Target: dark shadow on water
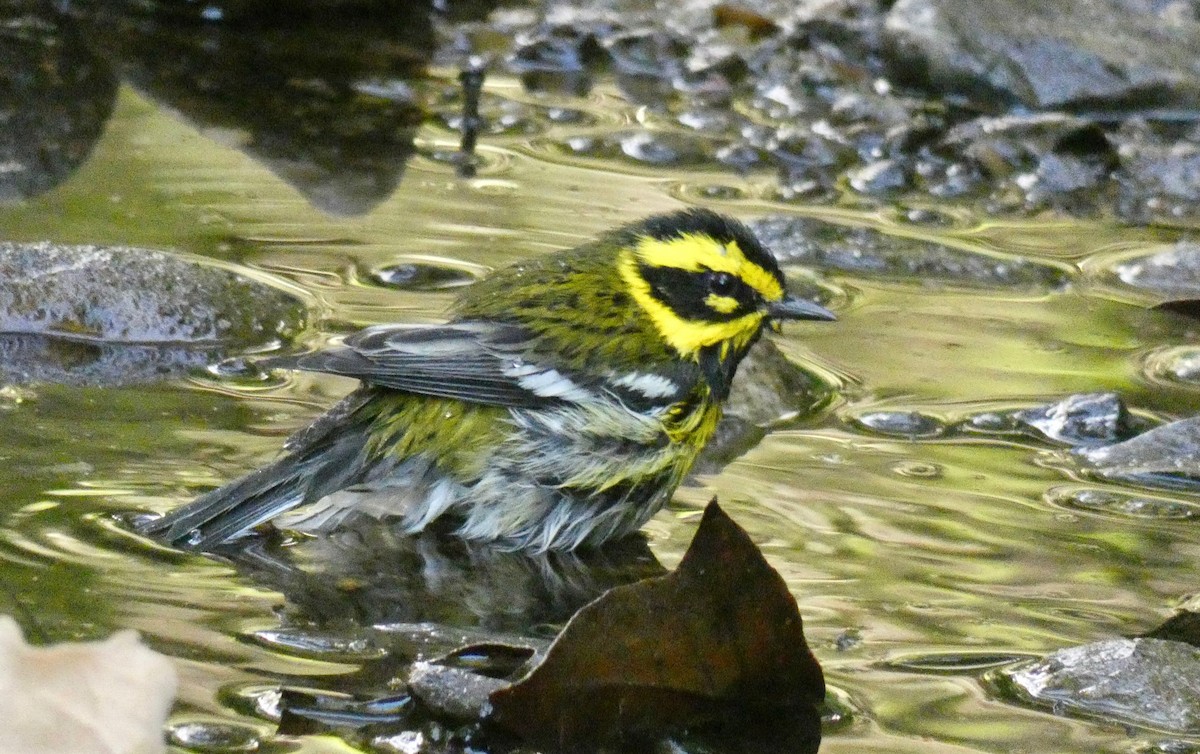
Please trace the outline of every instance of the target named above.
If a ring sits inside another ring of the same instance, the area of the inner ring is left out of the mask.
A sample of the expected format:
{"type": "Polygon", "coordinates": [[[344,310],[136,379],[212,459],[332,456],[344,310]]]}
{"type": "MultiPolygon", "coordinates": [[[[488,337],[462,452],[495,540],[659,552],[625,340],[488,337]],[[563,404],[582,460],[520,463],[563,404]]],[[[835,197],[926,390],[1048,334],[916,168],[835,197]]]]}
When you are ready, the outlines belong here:
{"type": "MultiPolygon", "coordinates": [[[[393,193],[414,150],[413,137],[427,116],[419,84],[439,41],[433,0],[384,3],[349,1],[264,3],[78,0],[63,13],[44,0],[0,0],[0,95],[0,159],[19,168],[0,173],[0,201],[27,199],[59,185],[85,162],[113,110],[119,80],[204,129],[219,129],[241,150],[301,192],[316,207],[335,216],[366,213],[393,193]]],[[[456,4],[449,21],[483,18],[494,2],[456,4]]]]}
{"type": "Polygon", "coordinates": [[[282,592],[288,600],[284,622],[325,628],[426,623],[523,634],[540,625],[564,623],[576,610],[612,587],[664,573],[642,537],[632,537],[599,550],[582,553],[527,554],[500,550],[435,533],[407,535],[382,526],[362,526],[292,543],[269,537],[217,553],[235,565],[245,578],[282,592]]]}
{"type": "Polygon", "coordinates": [[[87,159],[113,110],[118,83],[108,63],[85,44],[84,34],[71,19],[51,10],[48,3],[38,0],[0,0],[0,165],[0,203],[20,201],[47,192],[71,176],[87,159]]]}

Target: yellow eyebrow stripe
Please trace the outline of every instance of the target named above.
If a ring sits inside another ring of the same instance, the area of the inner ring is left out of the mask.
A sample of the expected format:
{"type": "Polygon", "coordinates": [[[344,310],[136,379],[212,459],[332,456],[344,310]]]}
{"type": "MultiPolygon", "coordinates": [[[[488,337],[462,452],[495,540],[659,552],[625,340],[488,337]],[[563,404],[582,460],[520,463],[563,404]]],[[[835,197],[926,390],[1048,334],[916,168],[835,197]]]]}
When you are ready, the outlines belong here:
{"type": "Polygon", "coordinates": [[[784,292],[776,277],[760,265],[748,259],[736,243],[721,244],[710,237],[699,234],[686,234],[680,237],[665,241],[647,237],[641,239],[636,249],[637,257],[649,266],[673,268],[693,272],[708,270],[732,274],[754,289],[768,301],[777,301],[783,298],[784,292]]]}

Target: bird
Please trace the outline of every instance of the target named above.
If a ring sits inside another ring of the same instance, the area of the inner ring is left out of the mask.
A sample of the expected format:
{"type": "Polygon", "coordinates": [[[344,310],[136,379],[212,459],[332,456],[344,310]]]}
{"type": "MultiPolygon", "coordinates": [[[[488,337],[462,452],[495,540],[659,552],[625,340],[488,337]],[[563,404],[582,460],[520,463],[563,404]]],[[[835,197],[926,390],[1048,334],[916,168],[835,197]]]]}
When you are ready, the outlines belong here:
{"type": "Polygon", "coordinates": [[[596,547],[635,532],[669,500],[714,432],[740,361],[768,327],[778,331],[785,320],[833,321],[836,315],[817,303],[789,294],[778,262],[744,223],[709,210],[693,208],[644,218],[576,247],[500,268],[464,289],[440,325],[387,324],[370,327],[345,338],[340,345],[295,357],[293,367],[359,379],[357,389],[286,442],[284,455],[273,463],[138,526],[142,534],[183,549],[206,551],[232,543],[269,521],[277,528],[319,535],[364,518],[396,522],[407,532],[444,529],[467,541],[534,553],[596,547]]]}

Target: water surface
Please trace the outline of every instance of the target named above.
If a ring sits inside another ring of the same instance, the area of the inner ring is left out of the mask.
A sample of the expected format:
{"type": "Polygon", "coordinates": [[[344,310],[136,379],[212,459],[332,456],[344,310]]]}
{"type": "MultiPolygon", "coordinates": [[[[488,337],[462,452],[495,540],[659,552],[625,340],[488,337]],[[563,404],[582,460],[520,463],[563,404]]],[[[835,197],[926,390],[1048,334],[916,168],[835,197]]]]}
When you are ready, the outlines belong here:
{"type": "MultiPolygon", "coordinates": [[[[1151,629],[1195,591],[1200,538],[1195,518],[1143,515],[1071,505],[1071,490],[1123,487],[1070,477],[1051,446],[1030,438],[955,431],[917,441],[872,434],[851,420],[871,411],[920,411],[950,426],[975,414],[1031,406],[1078,392],[1114,390],[1146,418],[1191,416],[1200,402],[1200,385],[1149,377],[1145,365],[1150,354],[1187,343],[1183,328],[1083,273],[1056,290],[993,289],[832,273],[827,281],[845,291],[835,326],[793,325],[776,341],[789,356],[841,381],[839,400],[825,414],[784,422],[737,462],[687,488],[647,528],[651,550],[666,566],[678,561],[706,502],[714,493],[762,547],[800,603],[809,637],[834,693],[855,711],[852,723],[826,733],[822,752],[1132,752],[1170,736],[1026,709],[996,698],[980,678],[1000,661],[1151,629]]],[[[748,219],[767,213],[797,213],[1000,257],[1020,255],[1088,271],[1175,234],[1095,220],[993,220],[957,206],[937,207],[949,223],[910,224],[902,207],[871,211],[849,203],[820,207],[773,199],[773,176],[580,157],[552,147],[583,128],[549,116],[562,102],[526,94],[516,80],[490,78],[485,93],[521,114],[526,127],[484,139],[479,176],[460,180],[448,158],[458,137],[436,117],[417,130],[416,152],[394,193],[364,215],[335,217],[316,208],[302,193],[237,148],[239,134],[199,127],[124,85],[105,132],[81,170],[56,189],[20,205],[0,208],[5,239],[146,246],[214,257],[287,280],[312,294],[315,314],[304,345],[377,321],[438,322],[454,289],[401,290],[372,283],[370,270],[418,262],[461,271],[465,280],[513,260],[573,245],[607,228],[659,211],[699,203],[748,219]]],[[[199,373],[163,384],[120,388],[28,387],[0,392],[0,455],[6,472],[0,495],[0,610],[30,617],[48,640],[91,638],[130,626],[176,660],[184,682],[174,721],[233,721],[259,732],[266,751],[336,751],[328,736],[272,740],[274,725],[231,700],[282,684],[330,689],[369,660],[349,650],[336,658],[261,639],[296,603],[275,584],[212,560],[153,547],[120,529],[111,514],[135,509],[164,511],[271,459],[284,439],[352,388],[348,379],[282,372],[261,383],[199,373]]],[[[646,114],[603,84],[586,97],[566,101],[596,133],[621,130],[646,114]]],[[[494,627],[513,628],[484,608],[429,615],[412,606],[383,605],[372,619],[441,620],[467,627],[487,612],[494,627]]],[[[1147,492],[1196,512],[1200,497],[1147,492]]],[[[453,71],[434,72],[431,87],[452,87],[453,71]]]]}

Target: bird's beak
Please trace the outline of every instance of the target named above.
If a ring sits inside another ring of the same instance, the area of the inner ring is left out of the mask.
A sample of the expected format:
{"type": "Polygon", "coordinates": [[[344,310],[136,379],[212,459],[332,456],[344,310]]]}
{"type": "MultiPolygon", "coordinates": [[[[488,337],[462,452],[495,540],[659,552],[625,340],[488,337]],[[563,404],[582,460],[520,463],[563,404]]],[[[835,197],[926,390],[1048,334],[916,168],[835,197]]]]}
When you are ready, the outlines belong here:
{"type": "Polygon", "coordinates": [[[769,303],[767,309],[768,317],[773,320],[803,320],[836,321],[837,317],[827,309],[817,304],[802,298],[789,295],[780,300],[769,303]]]}

